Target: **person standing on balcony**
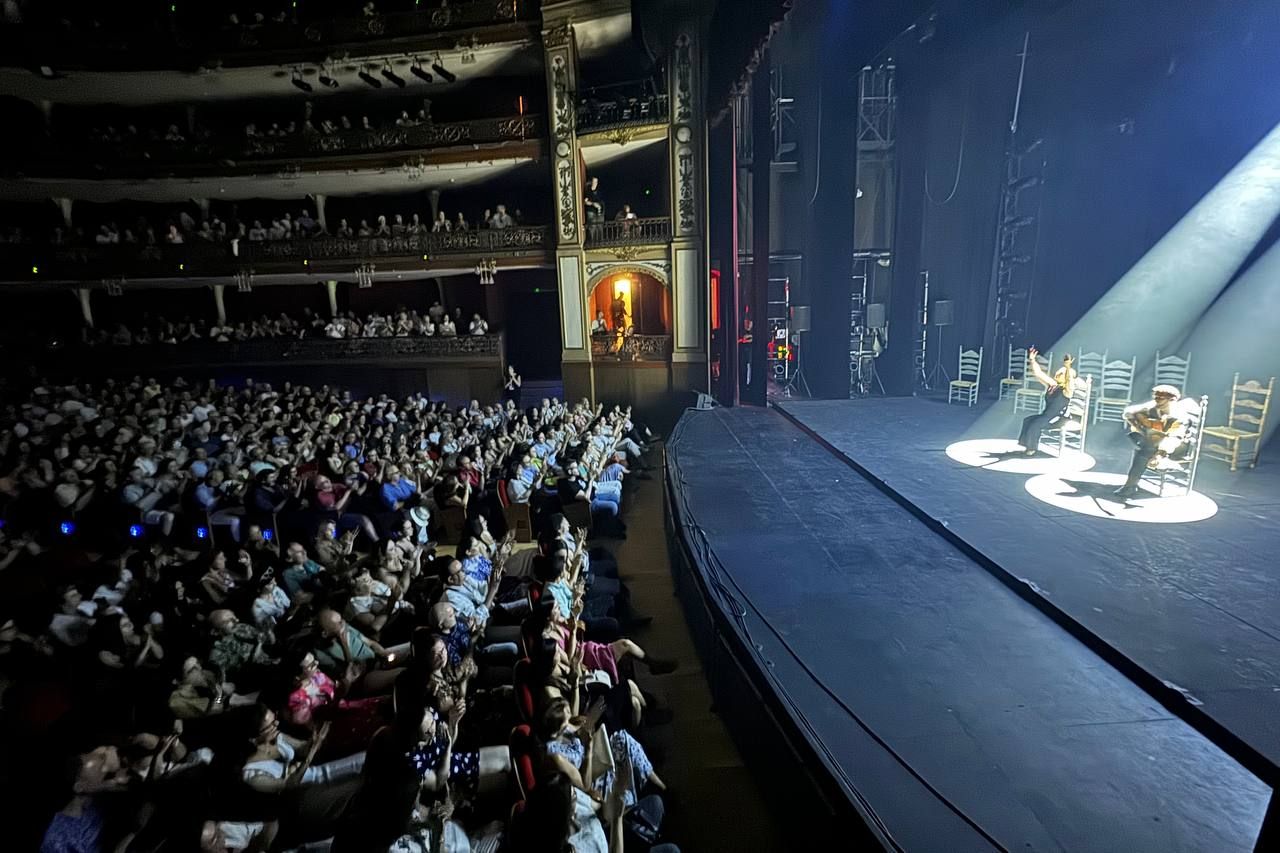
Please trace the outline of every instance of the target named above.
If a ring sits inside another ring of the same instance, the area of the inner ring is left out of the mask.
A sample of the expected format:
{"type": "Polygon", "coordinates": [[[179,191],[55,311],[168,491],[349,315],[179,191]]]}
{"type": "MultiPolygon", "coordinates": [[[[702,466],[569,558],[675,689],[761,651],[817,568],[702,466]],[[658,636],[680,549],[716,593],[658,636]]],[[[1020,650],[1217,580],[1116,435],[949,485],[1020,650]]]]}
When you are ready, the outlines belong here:
{"type": "Polygon", "coordinates": [[[465,218],[463,213],[459,211],[457,218],[453,225],[454,232],[465,232],[470,230],[469,224],[465,218]]]}
{"type": "Polygon", "coordinates": [[[432,229],[432,233],[449,233],[451,230],[451,225],[444,211],[439,211],[436,219],[433,224],[432,229]]]}
{"type": "Polygon", "coordinates": [[[488,333],[488,323],[476,312],[471,320],[469,326],[469,334],[476,336],[482,336],[488,333]]]}
{"type": "Polygon", "coordinates": [[[622,232],[624,237],[630,237],[634,233],[637,216],[628,204],[624,204],[623,208],[616,214],[615,220],[622,224],[622,232]]]}
{"type": "Polygon", "coordinates": [[[507,212],[505,205],[499,203],[491,221],[491,227],[495,229],[507,229],[513,227],[514,223],[511,217],[507,212]]]}
{"type": "Polygon", "coordinates": [[[604,222],[605,210],[603,195],[599,188],[599,180],[597,176],[590,176],[587,188],[584,193],[584,210],[586,221],[588,225],[588,236],[593,239],[599,236],[601,224],[604,222]]]}

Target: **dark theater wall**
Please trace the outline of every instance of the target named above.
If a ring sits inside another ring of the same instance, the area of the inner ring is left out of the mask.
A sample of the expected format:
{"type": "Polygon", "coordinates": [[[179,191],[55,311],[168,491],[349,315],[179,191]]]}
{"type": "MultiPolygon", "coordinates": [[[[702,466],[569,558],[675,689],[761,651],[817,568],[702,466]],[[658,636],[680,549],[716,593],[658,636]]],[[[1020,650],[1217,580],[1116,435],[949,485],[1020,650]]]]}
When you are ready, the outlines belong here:
{"type": "MultiPolygon", "coordinates": [[[[1104,0],[1078,0],[1066,3],[1027,3],[1003,16],[985,18],[955,4],[941,10],[933,37],[920,44],[918,31],[902,36],[889,52],[898,64],[900,195],[895,232],[894,319],[914,318],[920,270],[930,270],[931,300],[947,297],[956,301],[957,325],[947,330],[947,347],[983,343],[993,309],[991,286],[995,232],[1007,137],[1024,34],[1031,34],[1018,133],[1023,143],[1042,137],[1047,166],[1026,343],[1050,342],[1063,333],[1280,120],[1280,50],[1280,16],[1269,0],[1111,3],[1104,0]]],[[[882,364],[883,377],[908,378],[915,329],[898,326],[882,364]]],[[[911,386],[894,380],[891,393],[908,393],[911,386]]]]}

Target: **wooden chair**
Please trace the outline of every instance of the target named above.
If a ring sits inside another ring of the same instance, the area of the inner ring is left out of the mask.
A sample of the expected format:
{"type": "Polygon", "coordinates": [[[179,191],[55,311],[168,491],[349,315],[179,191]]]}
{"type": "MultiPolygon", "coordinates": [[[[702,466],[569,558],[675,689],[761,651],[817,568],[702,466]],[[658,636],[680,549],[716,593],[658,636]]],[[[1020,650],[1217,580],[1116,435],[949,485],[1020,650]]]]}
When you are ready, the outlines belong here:
{"type": "Polygon", "coordinates": [[[1097,390],[1094,401],[1093,422],[1104,421],[1122,422],[1124,409],[1132,403],[1132,394],[1134,375],[1136,368],[1136,356],[1129,361],[1113,360],[1106,363],[1102,371],[1101,387],[1097,390]]]}
{"type": "Polygon", "coordinates": [[[1023,386],[1026,370],[1027,348],[1014,348],[1009,344],[1007,372],[1006,376],[1000,380],[999,385],[998,398],[1002,400],[1023,386]]]}
{"type": "Polygon", "coordinates": [[[1192,492],[1197,471],[1203,434],[1202,425],[1207,412],[1208,396],[1202,396],[1198,402],[1184,397],[1175,404],[1187,427],[1185,442],[1188,451],[1181,458],[1159,457],[1143,473],[1139,481],[1154,486],[1157,495],[1164,498],[1166,486],[1172,486],[1177,490],[1175,494],[1188,495],[1192,492]]]}
{"type": "MultiPolygon", "coordinates": [[[[1044,388],[1031,370],[1025,370],[1022,386],[1014,392],[1014,413],[1024,411],[1038,413],[1043,410],[1044,402],[1044,388]]],[[[1047,374],[1053,361],[1053,352],[1037,354],[1036,361],[1047,374]]]]}
{"type": "Polygon", "coordinates": [[[1107,351],[1099,352],[1093,351],[1089,352],[1079,351],[1074,366],[1078,377],[1092,377],[1093,388],[1101,388],[1102,374],[1107,362],[1107,351]]]}
{"type": "Polygon", "coordinates": [[[1226,425],[1205,427],[1203,431],[1206,437],[1223,443],[1209,443],[1202,447],[1206,456],[1228,462],[1232,473],[1236,471],[1241,461],[1241,442],[1253,441],[1252,450],[1248,457],[1248,467],[1255,467],[1269,410],[1269,404],[1276,380],[1273,375],[1264,387],[1258,380],[1250,380],[1241,384],[1237,372],[1233,378],[1228,421],[1226,425]]]}
{"type": "Polygon", "coordinates": [[[1167,384],[1176,387],[1181,392],[1185,391],[1188,383],[1191,358],[1190,352],[1185,358],[1174,355],[1163,356],[1157,349],[1155,356],[1153,379],[1153,385],[1167,384]]]}
{"type": "Polygon", "coordinates": [[[1083,453],[1087,435],[1093,380],[1091,376],[1078,376],[1064,417],[1042,432],[1038,449],[1062,459],[1067,451],[1083,453]]]}
{"type": "Polygon", "coordinates": [[[962,347],[959,353],[957,378],[949,383],[948,403],[958,400],[966,402],[967,406],[972,407],[977,401],[984,349],[980,347],[976,350],[964,350],[962,347]]]}

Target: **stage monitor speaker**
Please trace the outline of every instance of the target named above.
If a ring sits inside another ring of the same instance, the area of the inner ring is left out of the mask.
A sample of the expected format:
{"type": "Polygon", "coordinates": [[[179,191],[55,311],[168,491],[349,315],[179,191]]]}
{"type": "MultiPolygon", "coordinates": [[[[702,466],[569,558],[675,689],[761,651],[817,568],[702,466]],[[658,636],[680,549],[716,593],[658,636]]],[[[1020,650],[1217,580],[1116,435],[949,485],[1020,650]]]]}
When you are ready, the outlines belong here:
{"type": "Polygon", "coordinates": [[[804,305],[791,306],[791,332],[807,332],[811,330],[811,311],[810,306],[804,305]]]}
{"type": "Polygon", "coordinates": [[[939,326],[948,326],[954,324],[954,302],[951,300],[939,300],[934,303],[930,319],[932,325],[939,326]]]}
{"type": "Polygon", "coordinates": [[[876,329],[884,328],[887,324],[886,303],[871,303],[867,305],[866,316],[866,327],[876,329]]]}

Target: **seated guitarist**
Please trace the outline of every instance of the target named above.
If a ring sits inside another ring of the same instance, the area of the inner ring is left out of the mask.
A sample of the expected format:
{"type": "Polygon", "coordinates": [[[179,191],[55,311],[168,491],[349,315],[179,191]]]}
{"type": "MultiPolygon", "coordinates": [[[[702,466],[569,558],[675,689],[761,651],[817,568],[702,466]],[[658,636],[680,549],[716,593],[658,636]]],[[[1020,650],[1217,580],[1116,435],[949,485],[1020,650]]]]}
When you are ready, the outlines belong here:
{"type": "Polygon", "coordinates": [[[1043,412],[1024,418],[1018,443],[1024,450],[1024,454],[1029,457],[1036,454],[1042,430],[1064,416],[1071,400],[1077,375],[1072,366],[1074,360],[1070,354],[1064,354],[1062,366],[1050,377],[1035,359],[1039,351],[1029,346],[1027,368],[1040,383],[1046,387],[1043,412]]]}
{"type": "Polygon", "coordinates": [[[1123,415],[1129,438],[1135,445],[1132,461],[1125,484],[1113,494],[1126,500],[1138,495],[1138,483],[1143,473],[1152,462],[1160,458],[1182,459],[1190,449],[1185,441],[1186,431],[1185,418],[1174,408],[1181,395],[1175,386],[1161,384],[1152,389],[1152,400],[1127,407],[1123,415]]]}

